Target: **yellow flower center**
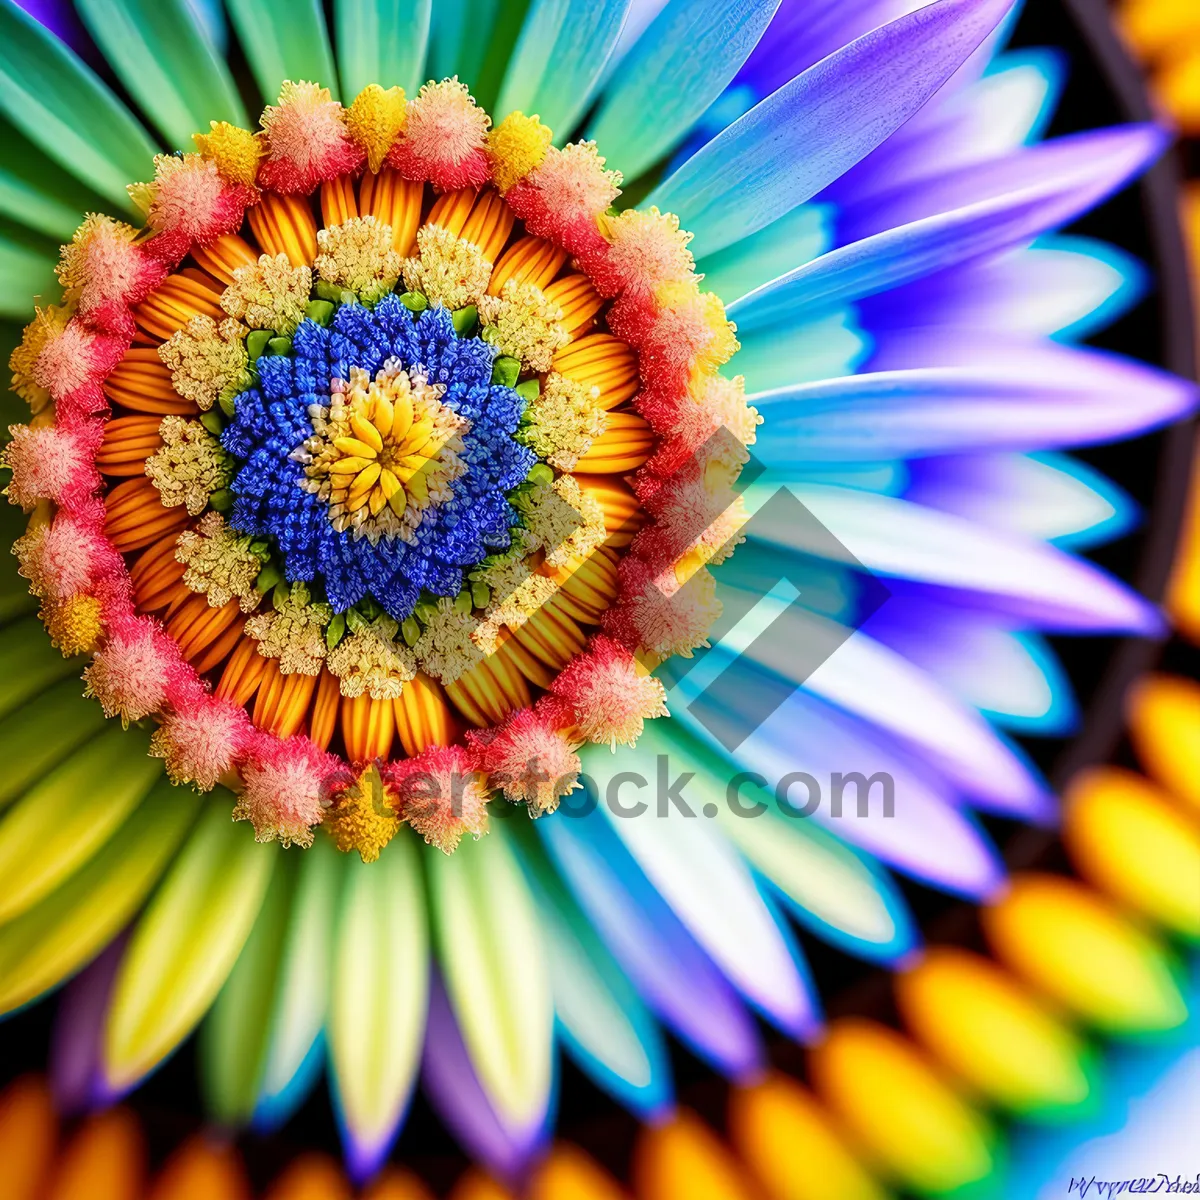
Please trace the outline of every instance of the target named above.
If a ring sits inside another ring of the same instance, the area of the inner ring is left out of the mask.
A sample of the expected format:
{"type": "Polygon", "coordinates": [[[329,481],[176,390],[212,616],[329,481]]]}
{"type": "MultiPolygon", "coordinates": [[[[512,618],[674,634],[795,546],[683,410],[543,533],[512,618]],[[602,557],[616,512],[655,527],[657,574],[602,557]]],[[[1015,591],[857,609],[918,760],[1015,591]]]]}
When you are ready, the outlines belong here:
{"type": "Polygon", "coordinates": [[[351,368],[351,378],[345,391],[332,397],[330,408],[314,412],[314,436],[304,445],[311,458],[307,471],[309,486],[329,502],[331,518],[340,529],[350,527],[377,538],[385,533],[412,533],[425,507],[448,497],[447,485],[466,471],[458,456],[467,422],[441,402],[444,385],[432,385],[418,372],[409,373],[395,366],[385,366],[373,380],[360,368],[351,368]]]}

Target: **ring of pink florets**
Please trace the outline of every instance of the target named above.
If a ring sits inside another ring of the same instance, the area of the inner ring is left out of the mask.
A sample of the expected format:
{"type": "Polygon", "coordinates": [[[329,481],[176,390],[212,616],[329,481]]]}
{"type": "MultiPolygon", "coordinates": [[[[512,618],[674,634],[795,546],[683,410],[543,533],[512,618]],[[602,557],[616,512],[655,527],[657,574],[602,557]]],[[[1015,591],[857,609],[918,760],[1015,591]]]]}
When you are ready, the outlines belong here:
{"type": "MultiPolygon", "coordinates": [[[[348,765],[302,736],[280,738],[255,728],[244,708],[216,698],[157,619],[137,614],[127,566],[105,535],[101,477],[95,462],[109,408],[103,384],[133,343],[133,311],[192,250],[238,230],[264,185],[279,193],[309,194],[324,181],[364,168],[370,149],[355,143],[341,105],[302,84],[302,107],[289,111],[286,91],[261,141],[256,182],[226,177],[202,154],[156,160],[157,180],[146,188],[147,226],[137,236],[122,236],[103,218],[90,218],[92,237],[82,250],[83,279],[67,291],[68,309],[38,314],[44,332],[32,371],[35,413],[53,400],[55,418],[15,427],[3,460],[13,473],[7,496],[28,511],[49,502],[55,511],[34,554],[22,565],[36,593],[61,601],[88,596],[99,602],[101,632],[84,675],[88,692],[122,722],[157,718],[153,752],[165,759],[172,779],[206,789],[227,781],[240,792],[235,815],[253,821],[258,838],[307,845],[348,765]]],[[[495,789],[536,813],[550,811],[575,784],[582,741],[632,742],[645,720],[666,711],[636,656],[666,599],[656,582],[672,569],[675,539],[654,536],[655,521],[672,526],[669,476],[721,422],[719,410],[702,411],[688,393],[692,376],[708,367],[707,330],[693,300],[676,311],[656,294],[656,282],[679,282],[691,269],[678,241],[642,224],[614,236],[610,207],[619,189],[591,144],[553,149],[505,191],[506,200],[531,233],[554,242],[573,256],[603,296],[614,301],[610,327],[639,351],[644,390],[635,404],[660,439],[660,453],[631,482],[648,506],[649,521],[621,563],[622,588],[599,633],[563,670],[543,700],[450,747],[435,746],[413,758],[379,765],[382,780],[400,798],[399,815],[433,843],[449,851],[464,833],[479,836],[486,828],[486,803],[495,789]],[[521,769],[532,760],[563,787],[548,787],[521,769]],[[421,795],[405,796],[421,778],[421,795]]],[[[432,85],[408,104],[407,121],[386,153],[386,162],[406,177],[444,191],[494,182],[487,132],[490,122],[456,84],[432,85]]]]}

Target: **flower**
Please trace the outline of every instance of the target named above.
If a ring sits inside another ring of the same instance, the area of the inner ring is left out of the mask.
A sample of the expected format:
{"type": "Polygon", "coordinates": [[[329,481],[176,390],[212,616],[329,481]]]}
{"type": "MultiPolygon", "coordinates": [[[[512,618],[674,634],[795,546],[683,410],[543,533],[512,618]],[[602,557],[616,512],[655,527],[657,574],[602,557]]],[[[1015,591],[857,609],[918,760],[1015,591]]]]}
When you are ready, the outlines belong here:
{"type": "MultiPolygon", "coordinates": [[[[252,132],[220,55],[159,113],[138,56],[194,68],[152,30],[109,65],[149,115],[202,132],[195,153],[157,157],[122,102],[31,19],[0,7],[0,33],[94,104],[42,126],[38,96],[4,111],[26,137],[105,194],[146,217],[135,237],[93,218],[62,261],[64,302],[37,315],[11,365],[32,419],[12,434],[9,493],[58,553],[23,538],[18,556],[60,646],[92,652],[84,676],[106,713],[138,727],[97,736],[53,686],[76,669],[20,621],[0,634],[21,664],[0,746],[35,741],[45,766],[0,827],[5,919],[33,922],[58,957],[21,962],[7,1002],[21,1005],[75,971],[132,921],[97,1030],[95,1093],[134,1087],[205,1017],[229,1022],[230,995],[271,992],[251,1057],[230,1039],[209,1038],[207,1079],[246,1079],[219,1104],[225,1123],[282,1121],[312,1080],[310,1052],[324,1029],[349,1163],[365,1176],[388,1154],[421,1064],[432,1101],[471,1151],[516,1177],[551,1124],[556,1020],[581,1069],[639,1113],[662,1119],[673,1101],[662,1027],[741,1085],[760,1075],[764,1054],[750,1007],[795,1039],[817,1038],[820,1007],[779,896],[813,934],[867,960],[908,966],[920,957],[910,905],[890,873],[999,906],[1006,870],[973,808],[1032,823],[1053,819],[1055,803],[1005,730],[1056,731],[1071,710],[1042,632],[1156,632],[1161,618],[1147,601],[1067,549],[1111,537],[1129,518],[1125,499],[1062,451],[1144,432],[1190,412],[1194,389],[1152,369],[1071,344],[1130,300],[1135,268],[1100,248],[1040,239],[1134,178],[1164,145],[1157,128],[1115,128],[1027,146],[1051,91],[1040,65],[998,59],[981,79],[1009,0],[915,0],[807,21],[802,0],[730,38],[722,4],[683,31],[666,9],[605,75],[620,5],[530,5],[520,43],[489,41],[487,74],[338,99],[331,80],[290,80],[252,132]],[[896,819],[794,821],[798,783],[855,774],[869,815],[872,780],[895,784],[896,819]],[[496,124],[471,94],[501,79],[496,124]],[[756,476],[733,502],[752,443],[756,476]],[[801,652],[841,645],[817,670],[801,652]],[[63,836],[58,813],[89,806],[63,836]],[[647,198],[631,216],[623,181],[647,198]]],[[[256,79],[277,78],[288,13],[276,5],[240,48],[256,79]]],[[[888,1057],[890,1035],[856,1032],[850,1050],[888,1057]]],[[[1037,889],[1022,921],[1062,905],[1037,889]]],[[[204,46],[208,31],[187,5],[177,17],[204,46]]],[[[1164,982],[1155,1019],[1176,1012],[1164,982]]]]}

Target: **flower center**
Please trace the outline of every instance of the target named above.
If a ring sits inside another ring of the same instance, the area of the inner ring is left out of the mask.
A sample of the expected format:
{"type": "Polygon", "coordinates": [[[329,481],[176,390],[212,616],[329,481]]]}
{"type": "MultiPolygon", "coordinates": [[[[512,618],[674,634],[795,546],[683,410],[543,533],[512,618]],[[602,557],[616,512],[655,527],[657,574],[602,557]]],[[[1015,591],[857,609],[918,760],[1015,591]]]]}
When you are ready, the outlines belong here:
{"type": "Polygon", "coordinates": [[[406,372],[396,360],[388,360],[372,380],[362,367],[351,367],[349,381],[333,380],[330,405],[311,407],[314,435],[305,441],[300,459],[307,462],[303,487],[326,500],[335,528],[375,538],[391,534],[410,539],[428,505],[449,499],[449,484],[465,473],[463,434],[470,428],[470,422],[440,401],[446,386],[431,384],[418,367],[406,372]]]}

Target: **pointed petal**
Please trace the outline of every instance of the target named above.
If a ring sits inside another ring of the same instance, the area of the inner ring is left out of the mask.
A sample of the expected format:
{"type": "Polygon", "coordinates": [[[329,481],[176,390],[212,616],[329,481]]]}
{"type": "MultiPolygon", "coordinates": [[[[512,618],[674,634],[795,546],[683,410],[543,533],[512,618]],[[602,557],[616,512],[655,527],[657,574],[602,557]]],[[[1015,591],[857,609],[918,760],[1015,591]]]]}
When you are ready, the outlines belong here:
{"type": "Polygon", "coordinates": [[[494,103],[532,0],[439,0],[433,8],[428,62],[425,71],[427,78],[442,79],[456,74],[470,88],[478,103],[500,121],[504,115],[494,103]]]}
{"type": "Polygon", "coordinates": [[[0,236],[0,278],[4,278],[5,288],[0,297],[0,318],[27,321],[32,318],[35,304],[40,301],[43,305],[53,299],[56,288],[55,260],[49,255],[8,237],[0,236]]]}
{"type": "Polygon", "coordinates": [[[464,842],[453,855],[429,855],[430,894],[438,954],[450,1000],[475,1072],[500,1122],[519,1130],[541,1121],[549,1104],[553,1034],[553,1009],[548,969],[539,921],[529,890],[501,827],[479,842],[464,842]]]}
{"type": "Polygon", "coordinates": [[[0,921],[12,919],[34,905],[89,860],[122,825],[162,773],[161,763],[147,757],[148,740],[143,732],[110,727],[64,761],[13,805],[0,824],[0,875],[6,882],[0,897],[0,921]]]}
{"type": "Polygon", "coordinates": [[[242,951],[199,1030],[200,1080],[207,1111],[221,1124],[235,1127],[246,1123],[252,1112],[265,1057],[266,1043],[279,972],[281,948],[287,925],[296,867],[294,858],[282,858],[274,869],[262,905],[242,951]]]}
{"type": "Polygon", "coordinates": [[[105,1032],[102,1066],[105,1087],[114,1094],[126,1091],[160,1063],[190,1033],[214,999],[243,948],[268,885],[278,848],[254,842],[243,825],[229,821],[229,795],[219,794],[207,802],[202,817],[136,927],[118,977],[105,1032]]]}
{"type": "Polygon", "coordinates": [[[1130,497],[1088,464],[1059,453],[1047,452],[1035,455],[983,454],[919,460],[909,465],[910,479],[904,499],[952,513],[990,527],[1025,535],[1075,549],[1103,543],[1123,535],[1137,525],[1140,513],[1130,497]]]}
{"type": "Polygon", "coordinates": [[[96,735],[106,722],[100,705],[81,696],[78,679],[68,679],[51,686],[44,692],[28,700],[0,722],[0,759],[5,768],[0,783],[0,809],[21,796],[81,745],[96,735]]]}
{"type": "Polygon", "coordinates": [[[666,1111],[672,1100],[672,1085],[665,1043],[656,1021],[551,867],[536,837],[527,836],[520,839],[520,859],[526,871],[543,922],[556,1015],[568,1052],[584,1072],[597,1084],[644,1119],[652,1119],[666,1111]]]}
{"type": "Polygon", "coordinates": [[[629,179],[636,178],[672,150],[681,141],[742,66],[779,7],[780,0],[671,0],[645,31],[623,61],[614,82],[602,100],[588,134],[629,179]]]}
{"type": "Polygon", "coordinates": [[[1009,0],[940,0],[860,38],[798,76],[712,140],[651,194],[646,203],[677,213],[695,236],[696,254],[710,254],[756,231],[816,194],[874,148],[924,104],[978,46],[1010,7],[1009,0]]]}
{"type": "Polygon", "coordinates": [[[192,133],[207,131],[210,121],[225,121],[245,127],[249,120],[232,77],[188,0],[78,0],[77,10],[106,59],[128,91],[175,150],[192,151],[192,133]]]}
{"type": "Polygon", "coordinates": [[[500,1119],[477,1075],[440,975],[436,970],[432,978],[428,1034],[425,1040],[422,1069],[422,1088],[440,1118],[453,1133],[465,1151],[500,1179],[515,1180],[521,1177],[545,1140],[548,1113],[539,1114],[528,1122],[514,1124],[500,1119]]]}
{"type": "Polygon", "coordinates": [[[341,861],[329,841],[321,839],[301,858],[275,993],[275,1004],[268,1023],[267,1043],[254,1118],[256,1129],[272,1129],[281,1124],[301,1102],[322,1068],[321,1033],[328,1009],[329,983],[332,973],[335,916],[342,882],[341,861]]]}
{"type": "Polygon", "coordinates": [[[1134,126],[1059,139],[1022,152],[1017,182],[989,169],[986,183],[964,204],[840,247],[769,282],[729,306],[729,314],[743,330],[773,324],[798,312],[833,308],[886,291],[970,259],[978,259],[1019,244],[1067,222],[1128,182],[1162,151],[1166,137],[1155,126],[1134,126]]]}
{"type": "Polygon", "coordinates": [[[10,0],[0,4],[0,111],[48,156],[122,209],[133,211],[126,188],[127,182],[148,177],[156,147],[140,124],[116,96],[72,51],[10,0]]]}
{"type": "Polygon", "coordinates": [[[1139,433],[1182,418],[1196,406],[1196,385],[1114,355],[1045,343],[991,339],[987,349],[958,329],[942,335],[935,365],[889,367],[877,357],[869,373],[773,390],[751,397],[769,419],[754,451],[768,466],[799,462],[874,461],[985,449],[1034,450],[1106,442],[1139,433]],[[980,356],[970,365],[964,356],[977,348],[980,356]]]}
{"type": "MultiPolygon", "coordinates": [[[[813,485],[794,488],[795,494],[823,526],[869,571],[957,591],[973,593],[1013,614],[1052,627],[1071,629],[1154,631],[1162,623],[1156,609],[1127,586],[1086,561],[1031,539],[991,530],[967,520],[895,498],[844,488],[813,485]]],[[[756,529],[755,536],[776,545],[812,552],[814,547],[800,545],[805,536],[800,530],[756,529]]]]}
{"type": "Polygon", "coordinates": [[[322,6],[318,0],[292,0],[286,5],[263,4],[257,0],[226,0],[229,14],[262,96],[269,103],[273,103],[285,80],[315,82],[330,89],[334,100],[340,97],[322,6]]]}
{"type": "Polygon", "coordinates": [[[51,988],[76,971],[121,930],[149,893],[190,828],[201,802],[194,794],[177,790],[163,781],[141,804],[120,829],[86,865],[29,910],[0,927],[0,1011],[11,1011],[51,988]]]}
{"type": "MultiPolygon", "coordinates": [[[[791,819],[804,810],[834,833],[900,871],[953,894],[978,897],[991,895],[1004,878],[1003,864],[987,836],[974,818],[958,806],[954,794],[932,769],[884,743],[870,728],[799,689],[741,743],[730,757],[740,769],[760,774],[776,792],[777,806],[792,805],[791,819]],[[893,797],[892,816],[886,804],[889,790],[893,797]],[[862,775],[862,783],[855,788],[853,774],[862,775]]],[[[705,715],[702,696],[699,704],[675,707],[674,718],[699,739],[712,741],[699,718],[705,715]]]]}
{"type": "Polygon", "coordinates": [[[402,86],[409,97],[414,96],[424,79],[424,65],[431,23],[432,0],[336,0],[334,11],[339,72],[348,102],[369,84],[376,83],[386,88],[395,85],[402,86]]]}
{"type": "Polygon", "coordinates": [[[555,133],[559,145],[566,141],[578,120],[586,112],[627,15],[631,0],[591,0],[585,5],[562,0],[532,0],[510,62],[494,113],[499,120],[515,109],[538,115],[555,133]]]}
{"type": "Polygon", "coordinates": [[[331,1066],[339,1116],[352,1172],[361,1179],[373,1173],[381,1164],[405,1114],[415,1080],[426,1023],[429,983],[427,918],[417,848],[411,835],[394,838],[378,861],[369,865],[348,856],[336,935],[328,1035],[331,1066]]]}
{"type": "Polygon", "coordinates": [[[607,804],[602,811],[648,878],[710,957],[749,1002],[793,1037],[809,1037],[819,1024],[816,1002],[800,955],[760,894],[746,866],[720,831],[710,824],[712,810],[719,811],[726,797],[721,765],[679,736],[669,737],[658,722],[649,725],[634,748],[625,749],[615,758],[604,748],[588,747],[582,753],[585,771],[608,793],[610,781],[632,773],[653,788],[653,801],[640,815],[620,816],[607,804]],[[676,796],[681,809],[667,797],[676,796]]]}
{"type": "Polygon", "coordinates": [[[80,659],[66,660],[52,645],[37,616],[27,616],[0,630],[0,718],[4,717],[67,676],[77,676],[82,664],[80,659]]]}
{"type": "Polygon", "coordinates": [[[539,821],[535,826],[556,868],[612,953],[649,1005],[699,1056],[722,1071],[735,1076],[751,1072],[760,1062],[760,1048],[753,1024],[731,988],[645,876],[601,813],[595,812],[596,794],[589,788],[590,797],[563,805],[553,821],[539,821]]]}

